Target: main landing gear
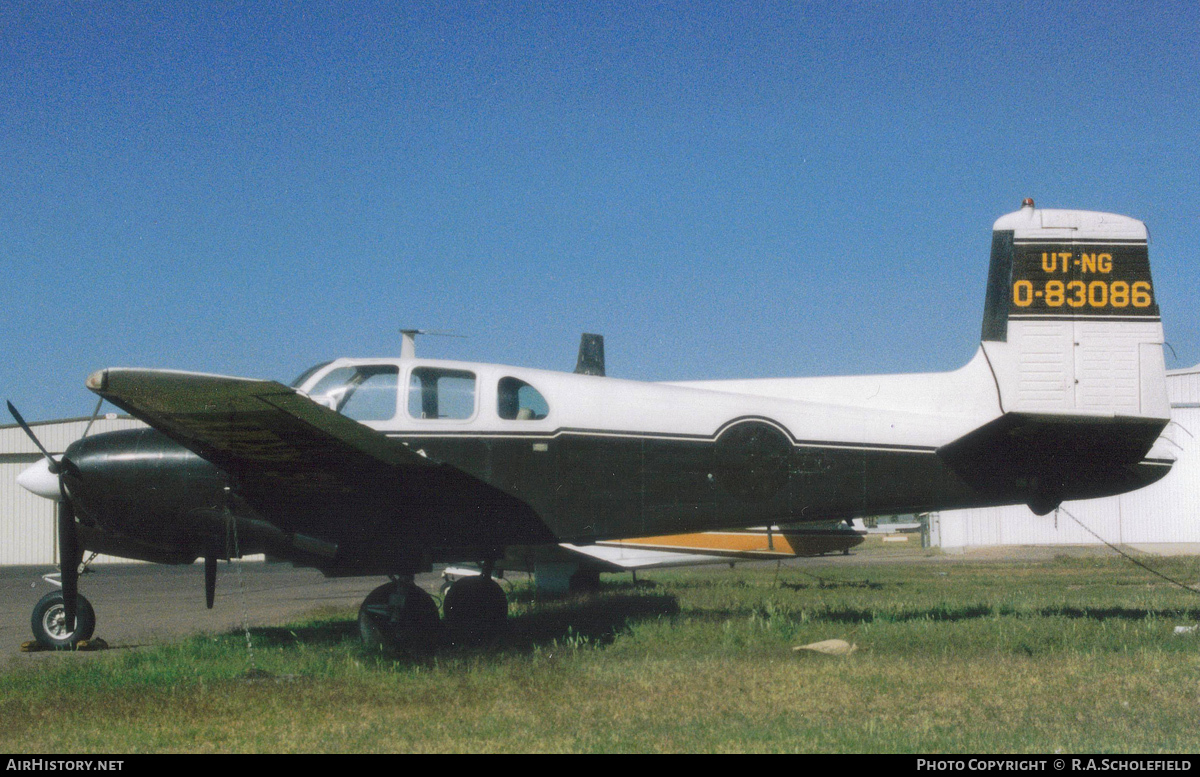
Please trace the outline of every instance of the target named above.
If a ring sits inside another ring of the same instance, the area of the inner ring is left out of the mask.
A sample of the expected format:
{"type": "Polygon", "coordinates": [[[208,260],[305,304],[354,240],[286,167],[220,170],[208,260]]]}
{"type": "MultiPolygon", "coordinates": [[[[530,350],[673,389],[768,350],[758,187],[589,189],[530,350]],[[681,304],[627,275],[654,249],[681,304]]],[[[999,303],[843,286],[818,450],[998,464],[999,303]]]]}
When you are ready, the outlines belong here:
{"type": "Polygon", "coordinates": [[[416,585],[411,576],[400,576],[371,592],[360,607],[358,619],[361,640],[369,650],[389,650],[416,651],[436,647],[443,632],[452,645],[478,644],[497,634],[506,625],[508,609],[507,597],[498,583],[487,574],[460,579],[451,585],[443,600],[444,622],[439,618],[438,608],[431,595],[416,585]]]}
{"type": "Polygon", "coordinates": [[[451,585],[443,600],[443,608],[446,625],[451,641],[456,644],[471,644],[484,641],[499,632],[507,622],[508,606],[507,597],[498,583],[489,576],[480,575],[460,579],[451,585]]]}
{"type": "Polygon", "coordinates": [[[360,636],[365,647],[371,650],[389,649],[415,649],[433,643],[440,621],[437,605],[429,594],[415,584],[409,576],[396,579],[377,588],[368,595],[360,607],[358,618],[360,636]]]}

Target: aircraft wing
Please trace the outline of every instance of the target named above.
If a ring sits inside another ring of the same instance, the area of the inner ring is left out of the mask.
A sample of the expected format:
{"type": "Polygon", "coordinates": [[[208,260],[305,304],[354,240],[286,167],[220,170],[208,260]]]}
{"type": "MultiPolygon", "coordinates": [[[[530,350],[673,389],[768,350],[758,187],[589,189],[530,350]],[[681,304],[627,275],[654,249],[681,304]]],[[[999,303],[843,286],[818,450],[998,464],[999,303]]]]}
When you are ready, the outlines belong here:
{"type": "Polygon", "coordinates": [[[616,571],[727,563],[750,559],[690,552],[658,550],[628,546],[611,545],[584,545],[562,544],[561,547],[584,556],[608,566],[600,571],[616,571]]]}
{"type": "Polygon", "coordinates": [[[610,565],[612,570],[696,565],[757,560],[776,560],[846,551],[863,542],[863,538],[853,530],[832,521],[820,525],[776,527],[760,527],[730,531],[719,531],[606,541],[590,545],[562,544],[560,547],[610,565]]]}
{"type": "Polygon", "coordinates": [[[528,504],[459,469],[427,459],[407,446],[317,403],[289,387],[270,381],[160,370],[108,369],[89,376],[88,388],[230,474],[234,492],[277,527],[340,546],[344,562],[362,561],[417,548],[499,547],[513,542],[552,543],[553,537],[528,504]]]}

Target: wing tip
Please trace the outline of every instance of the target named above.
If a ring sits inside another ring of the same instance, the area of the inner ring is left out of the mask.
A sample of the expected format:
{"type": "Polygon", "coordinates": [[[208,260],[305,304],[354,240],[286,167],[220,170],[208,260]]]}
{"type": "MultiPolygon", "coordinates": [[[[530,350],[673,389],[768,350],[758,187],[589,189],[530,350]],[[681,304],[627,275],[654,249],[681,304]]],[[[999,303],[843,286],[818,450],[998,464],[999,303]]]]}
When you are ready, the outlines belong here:
{"type": "Polygon", "coordinates": [[[108,369],[102,369],[94,372],[89,375],[85,382],[87,388],[95,392],[102,392],[107,388],[108,376],[108,369]]]}

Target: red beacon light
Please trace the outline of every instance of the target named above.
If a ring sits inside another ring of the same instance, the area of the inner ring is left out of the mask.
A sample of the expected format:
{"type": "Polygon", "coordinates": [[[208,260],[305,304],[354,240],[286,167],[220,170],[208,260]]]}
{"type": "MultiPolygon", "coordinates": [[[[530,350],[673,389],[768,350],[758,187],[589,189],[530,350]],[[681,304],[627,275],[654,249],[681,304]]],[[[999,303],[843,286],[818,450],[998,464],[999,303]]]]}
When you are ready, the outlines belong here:
{"type": "Polygon", "coordinates": [[[1022,208],[1033,208],[1035,207],[1033,198],[1028,197],[1023,199],[1022,204],[1022,208]]]}

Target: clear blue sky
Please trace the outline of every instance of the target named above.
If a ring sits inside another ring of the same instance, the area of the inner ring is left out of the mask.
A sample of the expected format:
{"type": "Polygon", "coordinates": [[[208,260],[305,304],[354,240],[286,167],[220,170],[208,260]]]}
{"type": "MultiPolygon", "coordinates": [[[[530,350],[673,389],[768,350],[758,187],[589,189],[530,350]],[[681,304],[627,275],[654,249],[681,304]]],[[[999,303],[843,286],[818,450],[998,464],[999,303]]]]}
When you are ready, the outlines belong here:
{"type": "Polygon", "coordinates": [[[0,346],[0,391],[34,419],[88,414],[94,403],[82,384],[90,371],[107,366],[160,367],[283,379],[329,357],[397,355],[400,326],[453,330],[469,337],[421,340],[424,355],[570,370],[582,330],[605,334],[610,375],[651,380],[949,370],[964,364],[978,346],[991,223],[1030,195],[1042,206],[1113,211],[1148,222],[1157,293],[1176,367],[1200,363],[1200,272],[1200,3],[925,2],[659,3],[106,3],[41,1],[0,4],[0,346]]]}

